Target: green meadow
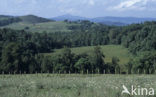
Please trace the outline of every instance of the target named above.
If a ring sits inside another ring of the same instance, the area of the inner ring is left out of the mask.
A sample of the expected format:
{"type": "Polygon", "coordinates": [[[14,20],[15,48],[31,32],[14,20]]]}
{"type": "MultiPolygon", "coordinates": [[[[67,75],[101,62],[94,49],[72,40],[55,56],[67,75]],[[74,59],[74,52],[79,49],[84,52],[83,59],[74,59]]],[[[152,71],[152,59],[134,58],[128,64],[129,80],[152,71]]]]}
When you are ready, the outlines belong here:
{"type": "MultiPolygon", "coordinates": [[[[136,87],[138,86],[146,88],[151,88],[156,89],[156,84],[155,79],[156,81],[156,76],[154,75],[112,75],[110,74],[106,75],[102,75],[98,74],[94,75],[90,74],[91,75],[65,74],[31,74],[28,75],[25,74],[21,75],[0,75],[0,97],[149,97],[148,95],[140,96],[131,95],[123,94],[122,96],[121,91],[123,90],[122,85],[125,85],[129,90],[132,84],[136,87]]],[[[154,96],[149,96],[151,97],[155,97],[156,95],[152,95],[154,96]]]]}
{"type": "MultiPolygon", "coordinates": [[[[128,63],[129,60],[131,60],[129,59],[133,57],[129,51],[128,50],[128,49],[120,45],[103,45],[105,46],[100,46],[101,48],[101,50],[105,56],[105,62],[111,62],[113,56],[114,57],[118,57],[120,61],[119,60],[119,64],[123,64],[121,65],[128,63]]],[[[79,47],[71,48],[72,53],[79,54],[85,53],[90,54],[93,50],[95,46],[86,46],[84,47],[79,47]]],[[[55,49],[53,53],[48,53],[45,55],[53,55],[61,53],[62,49],[55,49]]]]}
{"type": "Polygon", "coordinates": [[[46,32],[44,31],[49,32],[68,32],[72,31],[67,28],[70,27],[72,25],[77,25],[79,24],[71,23],[72,24],[61,21],[57,21],[59,22],[51,22],[39,23],[35,23],[37,24],[33,23],[22,22],[14,23],[6,26],[0,27],[3,28],[9,28],[19,30],[23,30],[24,29],[31,32],[41,32],[39,33],[44,32],[46,32]]]}

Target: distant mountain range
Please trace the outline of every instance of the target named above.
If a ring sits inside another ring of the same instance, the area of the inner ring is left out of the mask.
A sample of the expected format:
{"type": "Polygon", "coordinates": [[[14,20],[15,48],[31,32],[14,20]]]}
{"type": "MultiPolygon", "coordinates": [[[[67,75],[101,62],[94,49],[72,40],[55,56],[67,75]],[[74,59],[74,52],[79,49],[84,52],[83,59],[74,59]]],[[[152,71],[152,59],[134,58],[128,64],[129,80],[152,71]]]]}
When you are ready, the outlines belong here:
{"type": "Polygon", "coordinates": [[[129,17],[111,17],[107,16],[109,17],[105,17],[89,18],[84,17],[69,15],[71,14],[65,14],[67,15],[57,16],[59,17],[49,18],[50,19],[46,18],[40,17],[34,15],[18,16],[14,16],[0,15],[0,21],[4,21],[5,20],[14,18],[18,18],[18,22],[33,23],[41,23],[45,22],[60,21],[68,20],[71,21],[84,20],[88,20],[92,22],[101,23],[107,25],[111,25],[122,26],[135,23],[142,23],[146,21],[156,21],[156,18],[145,18],[129,17]]]}
{"type": "Polygon", "coordinates": [[[77,16],[75,16],[68,14],[60,16],[52,18],[51,17],[52,20],[61,21],[68,20],[72,21],[83,20],[88,20],[88,18],[77,16]]]}
{"type": "Polygon", "coordinates": [[[102,17],[92,18],[88,18],[76,16],[70,15],[71,14],[68,14],[60,16],[56,17],[50,19],[58,21],[68,20],[72,21],[83,20],[88,20],[94,22],[100,23],[108,25],[116,25],[120,26],[136,23],[142,23],[146,21],[156,21],[156,18],[144,18],[130,17],[110,17],[112,16],[108,17],[110,16],[106,17],[102,17]]]}

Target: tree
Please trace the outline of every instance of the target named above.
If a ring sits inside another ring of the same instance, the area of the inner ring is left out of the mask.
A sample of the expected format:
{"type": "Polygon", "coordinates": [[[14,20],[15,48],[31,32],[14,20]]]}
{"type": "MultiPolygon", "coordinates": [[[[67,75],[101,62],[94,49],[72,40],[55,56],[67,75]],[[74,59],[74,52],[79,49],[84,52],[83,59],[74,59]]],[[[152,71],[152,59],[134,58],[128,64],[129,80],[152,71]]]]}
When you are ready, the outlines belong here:
{"type": "Polygon", "coordinates": [[[61,53],[61,54],[58,55],[58,57],[55,62],[56,62],[55,67],[57,67],[56,70],[60,70],[62,72],[66,72],[64,71],[68,72],[69,71],[74,72],[74,68],[73,70],[74,66],[74,55],[69,48],[65,47],[65,49],[64,47],[61,53]]]}
{"type": "Polygon", "coordinates": [[[139,56],[136,57],[134,63],[133,61],[134,66],[134,70],[136,71],[140,71],[138,72],[134,72],[137,73],[143,73],[150,74],[155,72],[156,68],[156,63],[155,65],[156,59],[156,53],[154,52],[147,52],[149,51],[145,52],[139,53],[139,56]]]}
{"type": "Polygon", "coordinates": [[[76,72],[80,72],[79,73],[83,71],[84,73],[88,71],[86,70],[91,71],[90,67],[90,63],[87,58],[82,58],[84,57],[81,58],[76,62],[74,66],[76,70],[76,72]]]}
{"type": "Polygon", "coordinates": [[[101,50],[100,46],[96,46],[95,48],[94,46],[94,50],[92,55],[90,59],[91,64],[92,66],[91,65],[92,69],[92,70],[96,70],[97,73],[99,70],[99,73],[102,73],[105,68],[106,70],[104,59],[105,57],[101,50]]]}
{"type": "Polygon", "coordinates": [[[44,56],[46,57],[43,57],[41,65],[41,71],[44,73],[52,72],[53,68],[53,63],[52,65],[51,58],[48,56],[44,56]]]}
{"type": "MultiPolygon", "coordinates": [[[[15,72],[18,73],[23,72],[32,73],[36,70],[37,66],[36,65],[36,61],[34,57],[36,53],[33,48],[29,48],[29,47],[29,44],[28,44],[25,46],[20,44],[16,42],[10,42],[12,43],[9,43],[6,45],[7,46],[3,48],[2,54],[1,69],[1,70],[7,72],[7,73],[9,72],[13,72],[11,73],[15,72]]],[[[32,47],[34,46],[30,46],[31,47],[32,47]]]]}
{"type": "Polygon", "coordinates": [[[120,73],[120,67],[118,63],[120,61],[119,58],[115,57],[112,57],[112,65],[113,65],[115,69],[115,73],[120,73]]]}
{"type": "Polygon", "coordinates": [[[19,72],[22,68],[22,64],[21,60],[22,62],[21,56],[21,52],[20,45],[16,43],[8,43],[10,44],[6,45],[7,46],[3,48],[2,54],[1,69],[3,71],[8,72],[6,73],[11,72],[13,73],[14,72],[19,72]]]}

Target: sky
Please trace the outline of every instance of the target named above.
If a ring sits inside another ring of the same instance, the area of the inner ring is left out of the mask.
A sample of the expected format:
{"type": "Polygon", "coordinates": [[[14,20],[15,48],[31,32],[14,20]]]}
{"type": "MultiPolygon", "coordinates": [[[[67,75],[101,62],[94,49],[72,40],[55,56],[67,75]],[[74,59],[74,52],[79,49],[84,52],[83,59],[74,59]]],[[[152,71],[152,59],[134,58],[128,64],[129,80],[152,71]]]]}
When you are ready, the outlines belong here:
{"type": "Polygon", "coordinates": [[[70,14],[76,16],[80,16],[87,17],[91,18],[96,17],[113,16],[118,17],[151,17],[156,18],[156,0],[0,0],[0,15],[8,15],[19,16],[31,14],[43,17],[45,17],[49,18],[58,16],[66,14],[70,14]]]}

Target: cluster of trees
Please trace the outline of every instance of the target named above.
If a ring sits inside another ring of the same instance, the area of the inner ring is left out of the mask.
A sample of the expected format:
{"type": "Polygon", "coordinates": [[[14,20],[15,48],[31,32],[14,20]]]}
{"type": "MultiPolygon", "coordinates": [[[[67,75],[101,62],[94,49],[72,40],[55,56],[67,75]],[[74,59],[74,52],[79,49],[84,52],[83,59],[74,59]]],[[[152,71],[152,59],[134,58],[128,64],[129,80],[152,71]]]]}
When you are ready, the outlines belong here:
{"type": "MultiPolygon", "coordinates": [[[[138,60],[132,60],[127,65],[127,69],[128,73],[136,73],[135,70],[141,73],[145,72],[146,73],[154,73],[155,69],[155,59],[156,53],[148,54],[149,53],[144,54],[140,54],[140,52],[148,51],[150,52],[155,52],[156,48],[156,22],[146,22],[142,24],[134,24],[122,27],[110,26],[99,24],[94,23],[87,21],[78,21],[76,25],[70,26],[69,29],[73,31],[67,32],[45,33],[47,32],[39,33],[35,33],[27,32],[23,30],[0,29],[0,71],[9,72],[17,72],[17,73],[21,72],[34,73],[35,71],[40,72],[53,72],[51,71],[60,72],[93,72],[97,72],[101,73],[105,72],[116,73],[121,71],[118,64],[119,58],[113,57],[111,63],[104,63],[104,56],[101,52],[99,47],[95,48],[95,49],[91,55],[84,54],[80,55],[76,55],[71,53],[70,49],[66,49],[59,55],[53,56],[47,57],[49,56],[43,56],[42,53],[48,53],[52,52],[56,48],[63,48],[64,46],[68,47],[91,46],[99,45],[116,44],[123,45],[129,49],[132,54],[137,55],[144,55],[134,59],[138,60]]],[[[67,22],[70,23],[72,22],[67,22]]]]}
{"type": "Polygon", "coordinates": [[[128,67],[128,73],[132,74],[130,73],[148,74],[151,74],[156,73],[156,52],[155,51],[149,52],[151,51],[147,51],[145,52],[140,52],[136,57],[131,60],[130,61],[128,64],[127,69],[128,67]]]}
{"type": "Polygon", "coordinates": [[[105,63],[104,60],[105,57],[101,51],[101,48],[98,46],[95,47],[91,55],[85,54],[77,55],[71,52],[71,51],[69,48],[65,47],[60,54],[56,55],[46,56],[42,54],[37,54],[36,50],[34,49],[33,48],[33,44],[28,44],[23,46],[19,44],[15,43],[11,42],[13,43],[9,43],[2,52],[4,52],[2,54],[0,66],[0,72],[3,73],[37,73],[35,72],[42,73],[53,73],[51,72],[56,73],[120,73],[120,71],[117,71],[119,67],[118,63],[119,61],[119,59],[115,57],[113,58],[112,59],[112,63],[105,63]]]}

